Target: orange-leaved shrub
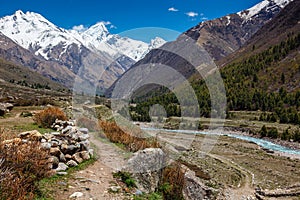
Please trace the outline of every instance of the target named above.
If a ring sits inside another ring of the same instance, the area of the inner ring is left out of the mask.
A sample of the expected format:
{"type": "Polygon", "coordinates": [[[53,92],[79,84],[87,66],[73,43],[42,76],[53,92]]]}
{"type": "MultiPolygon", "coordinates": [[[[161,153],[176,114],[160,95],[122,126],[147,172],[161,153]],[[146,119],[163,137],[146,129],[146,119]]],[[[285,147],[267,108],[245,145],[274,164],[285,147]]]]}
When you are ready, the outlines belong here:
{"type": "Polygon", "coordinates": [[[56,107],[48,107],[42,111],[35,114],[34,119],[37,124],[43,127],[47,128],[51,128],[56,119],[63,120],[67,120],[67,118],[64,112],[60,109],[56,107]]]}
{"type": "Polygon", "coordinates": [[[162,192],[164,200],[184,200],[182,192],[185,185],[185,179],[184,181],[185,172],[181,166],[182,165],[178,162],[174,162],[168,166],[163,169],[162,174],[160,185],[160,191],[162,192]]]}
{"type": "Polygon", "coordinates": [[[99,124],[105,135],[111,142],[116,143],[124,144],[129,151],[135,152],[139,150],[142,150],[146,148],[159,148],[161,147],[159,143],[156,138],[145,138],[140,135],[133,135],[132,133],[128,133],[122,130],[115,122],[103,121],[99,121],[99,124]]]}
{"type": "Polygon", "coordinates": [[[51,175],[51,170],[49,166],[49,157],[50,155],[48,150],[44,150],[40,148],[40,145],[38,141],[24,143],[19,139],[14,139],[7,141],[3,141],[1,137],[0,138],[0,199],[13,200],[34,199],[38,181],[42,179],[51,175]]]}

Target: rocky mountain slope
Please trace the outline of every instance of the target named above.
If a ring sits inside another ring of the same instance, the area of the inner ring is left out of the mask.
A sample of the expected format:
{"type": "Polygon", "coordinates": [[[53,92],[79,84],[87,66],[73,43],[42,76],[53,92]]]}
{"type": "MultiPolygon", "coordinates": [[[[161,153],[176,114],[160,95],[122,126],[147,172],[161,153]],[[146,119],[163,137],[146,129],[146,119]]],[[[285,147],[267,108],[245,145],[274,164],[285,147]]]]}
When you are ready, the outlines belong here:
{"type": "MultiPolygon", "coordinates": [[[[2,57],[10,58],[14,61],[20,61],[17,63],[28,66],[35,70],[37,69],[36,65],[41,62],[47,65],[54,65],[63,69],[71,77],[61,77],[61,72],[56,77],[52,73],[62,71],[58,69],[52,70],[44,70],[42,74],[57,80],[67,86],[71,88],[74,77],[81,70],[80,76],[84,79],[89,75],[83,75],[82,71],[86,72],[89,71],[92,75],[97,72],[85,69],[91,63],[98,66],[98,70],[102,71],[108,69],[107,81],[103,78],[99,81],[104,83],[103,87],[107,87],[112,82],[122,73],[143,56],[152,49],[160,46],[166,42],[160,38],[156,38],[148,44],[144,42],[135,40],[117,35],[110,34],[103,21],[94,25],[82,32],[60,28],[49,21],[39,14],[31,12],[24,13],[19,10],[10,16],[6,16],[0,19],[0,32],[9,38],[14,42],[35,55],[35,59],[30,62],[25,63],[22,61],[11,58],[18,54],[10,56],[2,52],[2,57]],[[115,61],[125,70],[112,69],[115,65],[110,65],[115,61]],[[119,73],[112,73],[109,71],[117,71],[119,73]],[[128,58],[126,59],[120,59],[124,56],[128,58]],[[125,60],[125,64],[121,61],[125,60]]],[[[85,80],[91,83],[97,83],[98,80],[85,80]]],[[[0,45],[4,49],[8,47],[0,45]]]]}
{"type": "Polygon", "coordinates": [[[259,30],[241,49],[220,62],[220,66],[224,66],[224,71],[228,74],[232,74],[231,77],[239,76],[239,74],[246,74],[245,78],[247,81],[251,81],[255,80],[255,89],[259,88],[269,92],[278,92],[280,88],[285,88],[287,91],[292,92],[298,91],[300,87],[300,41],[299,42],[300,34],[300,1],[293,1],[272,20],[259,30]],[[246,66],[245,62],[256,62],[251,66],[246,66]],[[251,72],[253,68],[257,68],[254,73],[251,72]]]}
{"type": "MultiPolygon", "coordinates": [[[[196,71],[191,64],[181,57],[171,52],[181,51],[179,47],[188,49],[187,45],[191,45],[196,44],[204,48],[212,59],[217,62],[241,48],[250,38],[266,24],[274,18],[291,0],[265,0],[249,9],[220,18],[199,23],[198,25],[188,30],[178,37],[176,41],[165,44],[159,49],[155,49],[151,51],[142,59],[134,65],[125,73],[130,73],[134,68],[144,64],[155,63],[163,64],[171,67],[178,71],[187,79],[193,75],[196,71]]],[[[115,83],[108,91],[107,94],[109,96],[115,87],[115,83]]]]}
{"type": "MultiPolygon", "coordinates": [[[[55,62],[45,60],[33,54],[28,50],[23,48],[4,35],[0,33],[0,57],[4,60],[12,62],[20,66],[25,66],[40,74],[68,87],[72,87],[73,81],[75,77],[75,74],[71,72],[68,68],[55,62]]],[[[22,76],[22,74],[18,74],[20,75],[15,76],[22,76]]],[[[6,68],[2,68],[3,71],[6,68]]]]}

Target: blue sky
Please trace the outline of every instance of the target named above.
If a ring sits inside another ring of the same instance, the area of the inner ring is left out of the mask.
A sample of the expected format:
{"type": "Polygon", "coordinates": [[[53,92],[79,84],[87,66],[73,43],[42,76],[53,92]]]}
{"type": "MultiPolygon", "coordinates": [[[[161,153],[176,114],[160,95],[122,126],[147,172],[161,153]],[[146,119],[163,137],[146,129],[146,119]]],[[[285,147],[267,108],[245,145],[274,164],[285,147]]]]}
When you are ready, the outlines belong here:
{"type": "Polygon", "coordinates": [[[139,29],[136,31],[127,31],[133,29],[146,27],[160,27],[155,29],[151,35],[159,34],[168,39],[174,39],[175,35],[185,31],[203,20],[212,19],[223,16],[230,13],[234,13],[252,6],[261,1],[259,0],[170,0],[153,0],[149,1],[141,0],[131,0],[127,1],[123,0],[45,0],[0,0],[0,17],[12,14],[17,10],[38,12],[39,13],[55,24],[66,29],[71,29],[75,26],[88,27],[100,21],[109,22],[107,26],[112,33],[121,33],[126,31],[125,35],[135,36],[141,39],[149,40],[149,29],[142,31],[139,29]]]}

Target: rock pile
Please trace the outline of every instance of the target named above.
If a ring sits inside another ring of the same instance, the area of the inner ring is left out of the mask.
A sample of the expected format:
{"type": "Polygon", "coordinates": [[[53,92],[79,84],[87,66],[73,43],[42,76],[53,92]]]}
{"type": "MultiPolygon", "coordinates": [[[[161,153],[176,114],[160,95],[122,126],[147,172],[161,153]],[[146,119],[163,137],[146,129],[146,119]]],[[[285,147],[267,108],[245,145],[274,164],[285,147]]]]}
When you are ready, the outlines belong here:
{"type": "Polygon", "coordinates": [[[56,120],[52,127],[56,132],[47,133],[42,135],[37,131],[32,131],[26,132],[19,134],[19,138],[24,142],[31,140],[40,141],[42,148],[50,151],[50,163],[52,164],[51,168],[55,170],[58,174],[68,169],[68,167],[72,167],[76,166],[86,160],[89,160],[93,154],[93,149],[90,148],[89,136],[89,132],[87,128],[82,128],[76,127],[74,121],[66,121],[56,120]]]}

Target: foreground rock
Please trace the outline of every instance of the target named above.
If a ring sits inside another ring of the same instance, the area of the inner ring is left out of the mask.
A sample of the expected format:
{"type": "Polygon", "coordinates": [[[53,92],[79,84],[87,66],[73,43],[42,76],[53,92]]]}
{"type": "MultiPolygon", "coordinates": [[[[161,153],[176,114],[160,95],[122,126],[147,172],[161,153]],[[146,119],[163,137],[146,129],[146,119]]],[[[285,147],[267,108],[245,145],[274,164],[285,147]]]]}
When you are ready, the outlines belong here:
{"type": "Polygon", "coordinates": [[[134,179],[137,180],[137,185],[140,190],[147,193],[154,192],[156,188],[157,189],[164,166],[165,156],[164,152],[159,148],[146,148],[148,149],[141,150],[135,153],[134,153],[133,157],[129,159],[127,165],[124,169],[124,171],[128,171],[128,172],[132,173],[134,179]]]}

